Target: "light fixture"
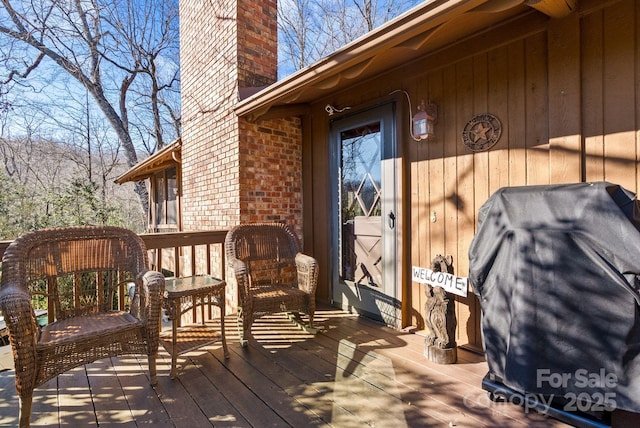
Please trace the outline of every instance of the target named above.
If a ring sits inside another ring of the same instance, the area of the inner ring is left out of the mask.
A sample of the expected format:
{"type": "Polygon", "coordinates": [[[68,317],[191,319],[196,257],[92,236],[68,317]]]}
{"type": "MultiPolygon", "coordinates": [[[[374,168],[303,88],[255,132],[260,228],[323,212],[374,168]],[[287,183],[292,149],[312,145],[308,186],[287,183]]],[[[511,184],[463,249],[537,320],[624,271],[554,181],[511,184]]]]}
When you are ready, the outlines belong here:
{"type": "Polygon", "coordinates": [[[426,139],[434,135],[434,126],[437,116],[437,107],[435,104],[431,103],[426,104],[423,99],[418,107],[418,111],[412,118],[412,136],[414,140],[418,141],[426,139]]]}
{"type": "Polygon", "coordinates": [[[334,106],[330,104],[326,104],[325,109],[326,113],[330,116],[332,116],[336,113],[341,113],[347,110],[351,110],[351,107],[347,106],[341,109],[334,106]]]}
{"type": "Polygon", "coordinates": [[[434,125],[437,119],[437,105],[430,102],[426,103],[423,99],[418,107],[418,112],[413,116],[410,96],[406,90],[399,90],[401,89],[392,91],[389,95],[399,92],[404,93],[407,99],[409,110],[410,127],[409,131],[413,140],[418,141],[424,140],[434,136],[434,125]]]}

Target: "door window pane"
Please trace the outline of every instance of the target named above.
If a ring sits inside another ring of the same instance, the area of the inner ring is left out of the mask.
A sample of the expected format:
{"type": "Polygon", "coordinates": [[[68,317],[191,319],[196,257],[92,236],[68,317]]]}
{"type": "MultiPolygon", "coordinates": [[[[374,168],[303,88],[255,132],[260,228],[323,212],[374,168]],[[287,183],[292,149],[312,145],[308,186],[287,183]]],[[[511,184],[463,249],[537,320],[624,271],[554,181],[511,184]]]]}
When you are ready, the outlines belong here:
{"type": "Polygon", "coordinates": [[[381,212],[381,203],[380,199],[381,189],[381,147],[380,122],[375,122],[362,127],[341,132],[342,158],[341,169],[342,223],[353,219],[357,216],[379,216],[381,212]]]}
{"type": "Polygon", "coordinates": [[[341,154],[340,175],[341,215],[342,276],[343,280],[352,281],[362,285],[381,287],[381,194],[382,190],[381,165],[382,142],[379,122],[373,122],[364,126],[349,129],[340,133],[341,154]]]}

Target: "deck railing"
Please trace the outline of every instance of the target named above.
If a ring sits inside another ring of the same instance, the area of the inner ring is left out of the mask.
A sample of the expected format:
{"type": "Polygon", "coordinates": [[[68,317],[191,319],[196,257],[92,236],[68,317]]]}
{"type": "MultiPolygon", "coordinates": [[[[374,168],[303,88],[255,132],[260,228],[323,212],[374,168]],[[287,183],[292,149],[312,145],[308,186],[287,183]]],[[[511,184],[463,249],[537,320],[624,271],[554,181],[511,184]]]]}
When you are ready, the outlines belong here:
{"type": "MultiPolygon", "coordinates": [[[[225,279],[224,241],[227,230],[215,231],[171,232],[140,234],[148,251],[150,269],[162,272],[167,276],[175,276],[180,277],[203,274],[211,275],[221,279],[225,279]]],[[[9,244],[13,241],[0,241],[0,260],[9,244]]],[[[0,322],[0,346],[4,327],[4,322],[0,322]]],[[[124,287],[119,294],[125,296],[124,287]]]]}
{"type": "Polygon", "coordinates": [[[175,276],[187,276],[201,274],[211,275],[225,279],[225,265],[223,245],[227,230],[217,231],[172,232],[141,234],[143,240],[149,253],[150,268],[175,276]]]}
{"type": "MultiPolygon", "coordinates": [[[[224,279],[225,275],[225,265],[223,245],[227,230],[213,231],[173,232],[140,234],[149,252],[149,258],[150,268],[164,272],[169,275],[180,276],[186,276],[200,274],[209,274],[224,279]]],[[[12,241],[0,241],[0,259],[6,249],[12,241]]]]}
{"type": "Polygon", "coordinates": [[[0,261],[1,259],[3,254],[12,241],[10,240],[6,241],[0,241],[0,261]]]}

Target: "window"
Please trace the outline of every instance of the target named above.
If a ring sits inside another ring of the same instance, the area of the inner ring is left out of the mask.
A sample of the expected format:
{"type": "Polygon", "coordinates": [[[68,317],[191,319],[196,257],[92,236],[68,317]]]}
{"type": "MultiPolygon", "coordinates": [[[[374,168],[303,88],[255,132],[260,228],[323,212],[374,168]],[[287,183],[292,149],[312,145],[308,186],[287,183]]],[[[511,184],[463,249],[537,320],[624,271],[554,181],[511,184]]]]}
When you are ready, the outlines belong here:
{"type": "Polygon", "coordinates": [[[176,167],[172,167],[155,174],[152,179],[152,187],[149,225],[149,229],[153,231],[171,231],[178,230],[178,196],[179,192],[176,167]]]}

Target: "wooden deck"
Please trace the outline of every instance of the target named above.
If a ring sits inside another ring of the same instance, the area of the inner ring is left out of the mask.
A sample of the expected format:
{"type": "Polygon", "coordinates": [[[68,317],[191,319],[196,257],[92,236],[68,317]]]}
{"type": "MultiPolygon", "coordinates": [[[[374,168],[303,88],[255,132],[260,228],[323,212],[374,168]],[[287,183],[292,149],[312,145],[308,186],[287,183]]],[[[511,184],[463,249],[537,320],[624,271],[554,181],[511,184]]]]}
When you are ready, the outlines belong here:
{"type": "MultiPolygon", "coordinates": [[[[32,417],[32,426],[106,426],[110,425],[168,427],[296,427],[319,426],[350,427],[415,427],[436,426],[465,427],[566,426],[559,422],[535,413],[525,413],[522,408],[511,404],[490,402],[480,386],[487,369],[484,359],[478,355],[460,349],[458,364],[443,366],[428,362],[423,355],[424,338],[420,335],[396,331],[334,309],[325,309],[317,312],[317,325],[322,331],[314,336],[305,333],[282,315],[265,317],[254,324],[254,339],[246,349],[240,348],[235,328],[235,315],[226,320],[230,358],[225,361],[220,342],[179,357],[180,371],[175,381],[169,378],[170,357],[161,349],[158,371],[159,383],[155,389],[149,385],[145,358],[129,356],[104,360],[72,370],[36,389],[32,417]]],[[[18,400],[15,391],[13,370],[0,371],[0,426],[17,426],[18,400]]]]}

